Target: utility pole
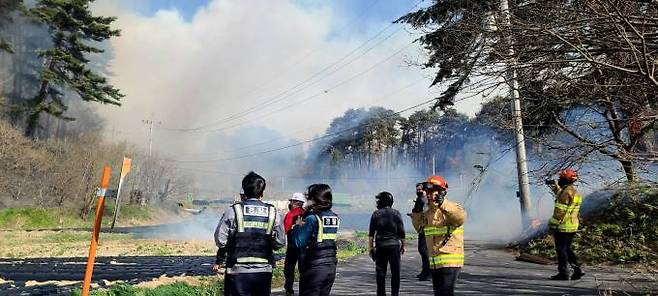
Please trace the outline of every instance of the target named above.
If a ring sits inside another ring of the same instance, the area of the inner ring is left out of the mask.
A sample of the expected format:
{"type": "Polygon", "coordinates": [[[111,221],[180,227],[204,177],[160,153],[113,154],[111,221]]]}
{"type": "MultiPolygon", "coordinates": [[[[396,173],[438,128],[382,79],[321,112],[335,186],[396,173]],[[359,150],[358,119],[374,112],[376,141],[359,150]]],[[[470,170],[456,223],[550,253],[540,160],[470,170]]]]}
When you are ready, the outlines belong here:
{"type": "Polygon", "coordinates": [[[436,160],[435,157],[436,159],[434,152],[432,155],[432,174],[433,176],[436,175],[436,163],[435,165],[436,160]]]}
{"type": "MultiPolygon", "coordinates": [[[[153,114],[151,114],[151,119],[142,120],[142,123],[147,125],[149,130],[148,135],[148,153],[147,157],[148,159],[146,167],[146,194],[149,201],[151,197],[152,186],[151,181],[152,183],[151,176],[152,157],[153,135],[153,131],[155,122],[153,114]]],[[[145,206],[145,200],[143,198],[140,203],[145,206]]],[[[158,125],[162,122],[157,122],[158,125]]]]}
{"type": "MultiPolygon", "coordinates": [[[[147,125],[149,130],[148,135],[148,157],[151,158],[152,154],[153,137],[153,133],[154,125],[156,123],[151,115],[151,119],[143,120],[142,119],[142,123],[147,125]]],[[[161,124],[161,122],[157,122],[157,124],[161,124]]]]}
{"type": "MultiPolygon", "coordinates": [[[[531,218],[530,213],[532,206],[531,204],[527,161],[523,125],[520,95],[518,90],[519,86],[517,78],[515,54],[511,36],[508,34],[506,38],[508,47],[507,78],[507,82],[510,89],[510,95],[512,103],[512,115],[514,124],[514,128],[516,147],[517,169],[519,188],[518,196],[519,198],[522,217],[522,226],[525,228],[529,226],[531,218]]],[[[509,0],[501,0],[501,9],[504,25],[507,30],[511,25],[511,13],[509,7],[509,0]]]]}

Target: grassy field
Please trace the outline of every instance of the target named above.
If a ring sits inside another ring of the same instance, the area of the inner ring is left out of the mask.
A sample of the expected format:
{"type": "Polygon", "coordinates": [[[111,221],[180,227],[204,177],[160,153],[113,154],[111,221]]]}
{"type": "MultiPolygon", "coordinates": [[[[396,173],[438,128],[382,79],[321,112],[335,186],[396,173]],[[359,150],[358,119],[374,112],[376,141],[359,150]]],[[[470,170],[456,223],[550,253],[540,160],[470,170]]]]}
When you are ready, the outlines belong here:
{"type": "MultiPolygon", "coordinates": [[[[197,277],[199,278],[183,279],[173,283],[165,284],[154,287],[150,287],[142,285],[138,285],[134,286],[122,283],[114,286],[109,289],[92,291],[91,295],[98,296],[164,296],[211,295],[222,295],[223,281],[218,277],[197,277]]],[[[80,296],[82,291],[78,290],[72,293],[72,296],[80,296]]]]}
{"type": "MultiPolygon", "coordinates": [[[[87,231],[74,231],[65,230],[61,231],[0,231],[0,257],[9,258],[61,257],[82,257],[87,256],[91,234],[87,231]]],[[[212,240],[169,240],[139,239],[130,234],[101,233],[98,249],[98,256],[155,256],[198,255],[211,256],[215,254],[216,248],[212,240]]]]}
{"type": "MultiPolygon", "coordinates": [[[[82,219],[79,214],[79,210],[68,208],[9,208],[5,209],[0,209],[0,230],[22,230],[45,229],[72,228],[91,228],[95,217],[95,212],[90,214],[86,219],[82,219]]],[[[120,209],[120,216],[118,222],[118,226],[129,226],[149,224],[164,210],[135,205],[122,205],[120,209]]],[[[110,226],[114,205],[109,202],[105,204],[103,225],[110,226]]]]}
{"type": "MultiPolygon", "coordinates": [[[[182,276],[184,277],[164,278],[159,278],[152,281],[133,285],[122,283],[115,284],[110,289],[96,289],[90,294],[96,296],[122,296],[135,295],[139,296],[190,295],[222,295],[223,283],[223,279],[221,276],[215,277],[194,277],[182,276]]],[[[355,256],[366,253],[366,242],[361,235],[354,235],[354,237],[339,240],[338,259],[342,261],[355,256]]],[[[80,237],[76,234],[48,234],[35,238],[35,242],[42,244],[49,244],[54,241],[75,242],[86,238],[80,237]]],[[[282,287],[284,282],[284,278],[282,266],[282,262],[280,262],[273,272],[272,287],[277,288],[282,287]]],[[[123,240],[125,243],[134,244],[135,240],[131,239],[129,235],[109,235],[106,241],[113,241],[118,242],[123,240]]],[[[147,248],[140,251],[144,255],[158,253],[157,246],[153,248],[147,248]]],[[[208,250],[203,252],[203,255],[214,255],[214,247],[212,251],[208,250]]],[[[77,296],[81,294],[79,290],[71,295],[77,296]]],[[[177,255],[168,250],[166,255],[177,255]]]]}

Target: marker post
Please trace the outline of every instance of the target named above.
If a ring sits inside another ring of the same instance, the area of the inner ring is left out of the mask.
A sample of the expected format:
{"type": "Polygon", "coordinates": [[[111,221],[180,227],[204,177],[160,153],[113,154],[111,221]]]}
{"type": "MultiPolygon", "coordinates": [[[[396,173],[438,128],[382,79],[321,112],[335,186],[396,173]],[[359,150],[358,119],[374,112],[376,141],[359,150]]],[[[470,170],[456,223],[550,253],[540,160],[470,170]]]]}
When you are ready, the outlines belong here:
{"type": "Polygon", "coordinates": [[[94,264],[95,262],[96,252],[100,230],[102,220],[104,204],[104,200],[107,189],[109,186],[109,182],[111,170],[109,166],[104,166],[101,183],[97,193],[98,198],[94,228],[93,229],[88,258],[83,285],[82,296],[88,296],[89,294],[90,287],[94,264]]]}

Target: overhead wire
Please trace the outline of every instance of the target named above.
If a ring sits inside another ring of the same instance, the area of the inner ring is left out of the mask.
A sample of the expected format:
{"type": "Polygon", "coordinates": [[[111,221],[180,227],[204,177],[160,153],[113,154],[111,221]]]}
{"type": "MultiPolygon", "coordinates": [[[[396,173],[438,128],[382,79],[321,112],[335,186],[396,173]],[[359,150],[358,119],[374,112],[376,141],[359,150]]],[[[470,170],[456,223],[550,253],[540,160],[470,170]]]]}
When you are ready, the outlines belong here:
{"type": "Polygon", "coordinates": [[[389,56],[368,68],[337,83],[324,90],[287,105],[285,105],[277,109],[271,110],[252,119],[242,122],[226,126],[220,128],[198,131],[201,133],[212,133],[219,132],[243,126],[246,124],[256,121],[264,119],[270,116],[293,107],[299,106],[309,101],[317,98],[328,93],[332,90],[336,89],[341,86],[348,83],[361,76],[373,70],[391,59],[409,47],[414,43],[409,43],[389,56]]]}
{"type": "MultiPolygon", "coordinates": [[[[180,163],[203,163],[229,161],[243,159],[279,151],[284,150],[329,138],[350,131],[369,125],[371,123],[363,123],[352,127],[341,130],[318,137],[301,141],[299,142],[284,146],[267,150],[234,157],[199,160],[197,160],[163,159],[165,160],[180,163]]],[[[433,98],[417,104],[389,114],[382,118],[388,118],[422,106],[437,100],[433,98]]],[[[464,99],[454,101],[457,102],[464,99]]]]}
{"type": "MultiPolygon", "coordinates": [[[[281,79],[291,72],[298,65],[303,61],[325,47],[323,45],[319,45],[308,51],[295,62],[290,64],[283,72],[276,75],[271,75],[273,78],[259,84],[259,86],[248,91],[238,97],[244,97],[252,94],[257,92],[261,90],[266,86],[272,83],[281,79]]],[[[356,19],[360,19],[364,17],[366,12],[370,11],[375,5],[379,1],[375,0],[371,0],[371,3],[360,10],[356,19]]],[[[344,25],[335,30],[339,32],[343,30],[348,27],[349,23],[345,23],[344,25]]]]}
{"type": "MultiPolygon", "coordinates": [[[[222,153],[229,153],[238,151],[242,151],[249,148],[283,140],[291,140],[291,138],[286,136],[280,136],[265,141],[238,147],[234,149],[229,151],[200,153],[189,153],[183,154],[189,156],[214,155],[222,153]]],[[[390,92],[378,98],[378,102],[384,101],[388,98],[405,90],[423,81],[428,80],[424,77],[419,78],[411,83],[390,92]]],[[[291,133],[294,135],[300,134],[300,132],[306,132],[310,129],[308,126],[296,131],[291,133]]]]}
{"type": "MultiPolygon", "coordinates": [[[[166,159],[167,160],[182,163],[201,163],[221,161],[226,161],[242,159],[251,157],[283,150],[291,148],[296,147],[328,138],[350,131],[360,128],[369,124],[370,123],[364,123],[358,125],[311,139],[304,140],[299,142],[281,147],[271,149],[264,151],[233,157],[227,158],[223,158],[200,160],[188,160],[166,159]]],[[[416,108],[427,104],[436,100],[433,98],[395,112],[388,115],[383,118],[391,117],[416,108]]]]}
{"type": "MultiPolygon", "coordinates": [[[[402,30],[402,27],[399,28],[372,46],[371,46],[357,56],[346,63],[337,67],[316,81],[313,80],[327,71],[331,70],[334,66],[338,65],[342,62],[374,40],[394,25],[396,23],[391,23],[376,33],[376,34],[358,46],[350,52],[312,75],[308,78],[298,83],[292,87],[257,105],[214,122],[193,128],[177,128],[159,127],[159,129],[172,131],[189,132],[199,131],[215,125],[220,124],[241,118],[255,111],[261,110],[267,107],[284,100],[319,82],[351,64],[402,30]],[[306,84],[311,81],[313,83],[306,84]]],[[[423,1],[418,1],[409,11],[414,9],[423,1]]]]}

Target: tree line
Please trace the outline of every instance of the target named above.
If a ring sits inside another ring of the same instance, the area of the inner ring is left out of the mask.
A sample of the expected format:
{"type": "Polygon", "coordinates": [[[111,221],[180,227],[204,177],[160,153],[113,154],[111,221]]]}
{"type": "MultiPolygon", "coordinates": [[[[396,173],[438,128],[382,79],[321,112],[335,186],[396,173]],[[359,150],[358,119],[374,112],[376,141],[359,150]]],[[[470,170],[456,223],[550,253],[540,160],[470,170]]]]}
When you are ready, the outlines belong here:
{"type": "Polygon", "coordinates": [[[112,56],[111,48],[107,41],[120,35],[120,31],[113,26],[117,18],[97,15],[91,9],[92,0],[38,0],[34,1],[2,0],[0,4],[0,163],[3,173],[0,177],[0,207],[11,206],[71,207],[78,209],[83,218],[92,210],[102,167],[110,164],[113,168],[113,183],[118,180],[119,169],[124,155],[133,158],[133,168],[124,185],[123,200],[143,205],[161,202],[186,195],[190,190],[190,182],[172,167],[155,156],[151,157],[139,149],[126,143],[112,143],[102,138],[104,123],[89,102],[118,105],[124,95],[107,80],[110,75],[108,63],[112,56]]]}
{"type": "Polygon", "coordinates": [[[496,126],[510,126],[509,98],[498,96],[510,92],[513,79],[518,82],[518,90],[523,101],[524,129],[532,141],[545,147],[543,156],[556,160],[545,170],[554,172],[561,167],[581,165],[597,157],[617,162],[627,181],[637,181],[640,177],[639,170],[658,161],[656,133],[658,118],[658,81],[656,77],[656,60],[658,53],[658,3],[651,1],[629,0],[554,0],[508,1],[509,10],[501,9],[501,1],[483,0],[434,0],[426,7],[401,17],[397,22],[408,24],[424,33],[418,40],[429,54],[423,66],[437,70],[431,86],[444,86],[445,90],[437,99],[435,108],[444,109],[452,105],[456,97],[463,96],[468,92],[496,97],[483,111],[496,126]]]}
{"type": "Polygon", "coordinates": [[[23,129],[25,136],[32,138],[63,137],[67,135],[100,130],[103,122],[95,116],[93,109],[79,102],[96,102],[107,104],[120,105],[120,100],[123,96],[120,91],[108,82],[105,49],[103,42],[119,35],[120,31],[111,27],[116,18],[94,15],[90,8],[91,0],[58,1],[50,0],[40,0],[28,3],[21,0],[5,0],[0,5],[0,73],[4,73],[8,78],[0,83],[1,113],[3,118],[8,121],[15,127],[23,129]],[[77,119],[82,121],[77,124],[66,124],[77,119]]]}

